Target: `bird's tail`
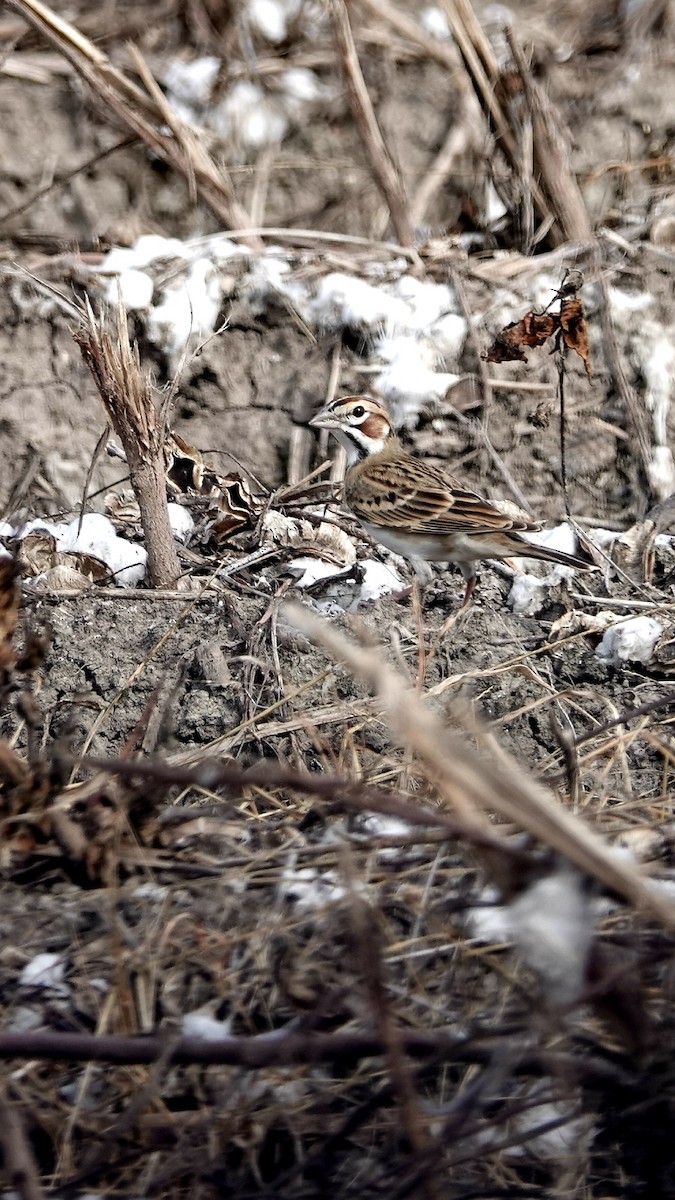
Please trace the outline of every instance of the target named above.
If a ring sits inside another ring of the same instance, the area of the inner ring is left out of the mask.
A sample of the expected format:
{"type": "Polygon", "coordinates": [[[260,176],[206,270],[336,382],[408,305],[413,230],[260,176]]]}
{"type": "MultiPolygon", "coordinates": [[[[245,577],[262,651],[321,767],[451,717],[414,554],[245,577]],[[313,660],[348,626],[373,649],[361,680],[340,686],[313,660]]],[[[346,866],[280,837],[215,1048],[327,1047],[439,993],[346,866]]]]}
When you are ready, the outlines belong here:
{"type": "Polygon", "coordinates": [[[566,553],[554,548],[535,544],[522,537],[523,548],[522,557],[544,560],[559,563],[580,570],[590,570],[595,568],[596,564],[590,556],[583,557],[566,553]]]}

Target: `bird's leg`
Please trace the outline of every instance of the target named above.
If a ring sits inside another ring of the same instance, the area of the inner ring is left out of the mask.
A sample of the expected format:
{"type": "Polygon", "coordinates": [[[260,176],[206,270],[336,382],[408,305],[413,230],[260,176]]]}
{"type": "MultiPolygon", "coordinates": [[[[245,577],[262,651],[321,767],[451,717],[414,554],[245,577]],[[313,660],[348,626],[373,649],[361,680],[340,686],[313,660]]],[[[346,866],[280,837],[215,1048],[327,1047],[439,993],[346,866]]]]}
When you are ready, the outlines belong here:
{"type": "Polygon", "coordinates": [[[412,595],[416,586],[418,590],[418,602],[421,602],[423,590],[433,577],[433,573],[428,563],[423,559],[416,557],[411,557],[409,561],[415,572],[415,577],[412,584],[392,594],[392,598],[398,601],[405,599],[412,595]]]}
{"type": "Polygon", "coordinates": [[[469,604],[472,598],[476,581],[476,570],[473,563],[465,563],[459,564],[463,576],[465,580],[465,590],[462,602],[458,611],[464,610],[469,604]]]}

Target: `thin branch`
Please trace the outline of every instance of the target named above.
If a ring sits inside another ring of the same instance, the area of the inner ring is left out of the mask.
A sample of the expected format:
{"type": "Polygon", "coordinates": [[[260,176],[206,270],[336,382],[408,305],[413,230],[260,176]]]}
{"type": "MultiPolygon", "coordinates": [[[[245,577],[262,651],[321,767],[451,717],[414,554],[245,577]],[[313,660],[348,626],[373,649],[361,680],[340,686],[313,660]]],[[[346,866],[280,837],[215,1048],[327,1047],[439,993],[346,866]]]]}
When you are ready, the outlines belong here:
{"type": "Polygon", "coordinates": [[[27,209],[53,191],[63,186],[79,175],[90,170],[121,149],[134,145],[138,140],[135,135],[131,135],[91,157],[74,169],[63,175],[57,177],[33,194],[30,198],[14,208],[0,214],[0,225],[24,213],[27,209]]]}

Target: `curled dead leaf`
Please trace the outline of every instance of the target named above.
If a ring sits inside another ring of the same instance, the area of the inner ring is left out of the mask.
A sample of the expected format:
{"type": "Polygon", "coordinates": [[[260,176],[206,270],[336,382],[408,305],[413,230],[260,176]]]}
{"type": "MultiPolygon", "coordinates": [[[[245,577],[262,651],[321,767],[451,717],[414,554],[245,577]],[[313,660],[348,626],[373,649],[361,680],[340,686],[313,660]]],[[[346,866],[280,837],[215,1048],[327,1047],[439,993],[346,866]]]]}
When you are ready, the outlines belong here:
{"type": "Polygon", "coordinates": [[[20,571],[18,561],[11,557],[3,557],[0,561],[0,684],[6,672],[10,672],[15,662],[12,640],[16,629],[18,618],[20,593],[18,583],[20,571]]]}
{"type": "Polygon", "coordinates": [[[591,370],[589,354],[587,325],[581,300],[575,295],[568,297],[562,297],[559,318],[561,332],[565,345],[576,352],[583,361],[587,377],[591,380],[591,370]]]}
{"type": "Polygon", "coordinates": [[[511,323],[502,329],[484,356],[485,361],[499,363],[509,361],[518,361],[527,362],[527,358],[522,349],[523,346],[534,347],[542,345],[546,340],[557,332],[559,327],[559,317],[549,313],[537,313],[530,309],[519,321],[511,323]]]}
{"type": "Polygon", "coordinates": [[[537,347],[542,345],[551,337],[555,338],[555,348],[559,347],[561,341],[568,348],[576,352],[582,360],[587,376],[591,378],[587,325],[583,305],[577,294],[583,282],[580,272],[570,272],[553,299],[560,302],[559,313],[529,311],[518,321],[505,326],[497,335],[495,340],[483,356],[485,361],[498,363],[510,361],[528,361],[522,347],[537,347]]]}
{"type": "Polygon", "coordinates": [[[235,471],[220,476],[202,457],[201,453],[177,434],[172,434],[166,444],[167,474],[167,487],[177,495],[197,495],[214,500],[217,513],[208,528],[208,539],[217,546],[233,533],[253,524],[263,510],[264,498],[253,493],[246,479],[235,471]]]}

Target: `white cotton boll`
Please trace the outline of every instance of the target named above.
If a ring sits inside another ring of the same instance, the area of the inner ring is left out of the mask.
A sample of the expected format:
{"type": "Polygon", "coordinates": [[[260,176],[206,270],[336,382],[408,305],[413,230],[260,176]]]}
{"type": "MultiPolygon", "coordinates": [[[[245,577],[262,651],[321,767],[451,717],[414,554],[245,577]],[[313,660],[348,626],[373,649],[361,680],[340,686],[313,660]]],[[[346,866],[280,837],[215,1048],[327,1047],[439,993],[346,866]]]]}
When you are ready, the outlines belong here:
{"type": "Polygon", "coordinates": [[[220,235],[215,235],[204,242],[203,248],[216,264],[226,264],[230,262],[232,258],[247,256],[250,252],[248,248],[239,244],[224,236],[220,235]]]}
{"type": "Polygon", "coordinates": [[[361,566],[364,570],[364,577],[357,600],[359,604],[372,602],[388,594],[399,591],[404,587],[403,582],[395,569],[389,565],[370,559],[362,560],[361,566]]]}
{"type": "MultiPolygon", "coordinates": [[[[409,823],[399,818],[377,813],[367,815],[360,825],[360,832],[370,837],[379,838],[392,838],[403,839],[408,837],[412,831],[409,823]]],[[[401,851],[400,847],[383,847],[377,850],[377,857],[383,861],[394,860],[399,858],[401,851]]]]}
{"type": "Polygon", "coordinates": [[[251,26],[265,38],[274,44],[279,44],[287,38],[289,20],[296,15],[300,7],[300,0],[248,0],[247,13],[251,26]]]}
{"type": "Polygon", "coordinates": [[[450,31],[447,19],[442,10],[436,6],[428,6],[421,11],[420,18],[420,24],[423,30],[431,36],[440,39],[447,39],[450,35],[450,31]]]}
{"type": "MultiPolygon", "coordinates": [[[[0,520],[0,537],[11,538],[15,536],[15,532],[12,526],[7,522],[3,520],[0,520]]],[[[4,546],[0,544],[0,559],[11,558],[12,556],[8,550],[4,546]]]]}
{"type": "Polygon", "coordinates": [[[622,535],[620,531],[611,530],[599,527],[589,530],[587,534],[593,544],[604,550],[608,550],[622,535]]]}
{"type": "Polygon", "coordinates": [[[191,336],[205,338],[213,331],[220,311],[221,293],[218,273],[209,259],[201,258],[194,261],[187,275],[176,286],[168,287],[164,290],[161,301],[149,313],[146,324],[147,337],[165,351],[172,367],[176,366],[191,336]]]}
{"type": "Polygon", "coordinates": [[[266,100],[256,108],[252,108],[241,115],[235,129],[235,136],[237,141],[248,150],[257,151],[269,145],[281,143],[288,129],[289,124],[286,115],[272,100],[266,100]]]}
{"type": "Polygon", "coordinates": [[[389,363],[374,380],[377,388],[387,401],[397,425],[414,425],[424,401],[443,398],[449,389],[458,382],[459,377],[453,374],[437,372],[433,369],[435,354],[433,348],[424,340],[409,336],[400,336],[380,339],[376,348],[377,355],[389,363]]]}
{"type": "Polygon", "coordinates": [[[97,513],[85,513],[81,521],[77,517],[66,525],[58,526],[57,540],[58,548],[63,551],[86,553],[105,561],[110,548],[117,536],[114,526],[107,516],[97,513]]]}
{"type": "Polygon", "coordinates": [[[279,890],[280,897],[294,904],[300,911],[313,909],[342,899],[346,893],[344,886],[336,883],[334,873],[330,871],[321,876],[313,867],[295,869],[287,868],[283,872],[279,890]]]}
{"type": "Polygon", "coordinates": [[[660,445],[666,444],[668,439],[667,421],[671,398],[675,387],[675,332],[671,328],[666,331],[648,321],[640,331],[638,346],[642,346],[644,353],[640,356],[642,369],[647,387],[646,402],[653,414],[653,425],[656,442],[660,445]]]}
{"type": "Polygon", "coordinates": [[[415,370],[432,371],[437,361],[435,350],[426,339],[409,334],[398,333],[379,338],[374,347],[374,354],[391,366],[403,370],[415,370]]]}
{"type": "Polygon", "coordinates": [[[588,898],[584,894],[579,876],[571,870],[565,869],[540,879],[529,887],[509,905],[515,940],[528,964],[538,975],[549,1001],[561,1007],[576,1001],[585,987],[586,969],[594,933],[588,898]]]}
{"type": "Polygon", "coordinates": [[[185,259],[190,253],[185,244],[176,238],[168,238],[157,235],[143,235],[130,247],[113,247],[103,258],[96,268],[96,273],[104,275],[116,275],[132,269],[141,270],[159,260],[180,258],[185,259]]]}
{"type": "Polygon", "coordinates": [[[528,574],[516,576],[513,581],[507,601],[514,614],[532,616],[538,614],[546,601],[548,577],[541,578],[528,574]]]}
{"type": "Polygon", "coordinates": [[[287,16],[283,6],[275,0],[249,0],[247,12],[250,23],[253,28],[269,41],[275,44],[283,42],[287,34],[287,16]]]}
{"type": "Polygon", "coordinates": [[[675,492],[675,462],[672,452],[667,445],[657,445],[652,450],[647,468],[648,477],[652,489],[659,499],[666,499],[675,492]]]}
{"type": "Polygon", "coordinates": [[[533,1154],[541,1160],[561,1163],[570,1157],[578,1155],[581,1144],[589,1137],[589,1122],[583,1117],[565,1121],[572,1109],[567,1105],[555,1102],[532,1105],[516,1116],[513,1123],[515,1131],[525,1135],[531,1130],[557,1120],[564,1122],[557,1127],[528,1138],[523,1146],[508,1147],[505,1152],[507,1157],[521,1158],[527,1153],[533,1154]]]}
{"type": "Polygon", "coordinates": [[[40,518],[36,518],[29,521],[18,527],[16,531],[16,535],[19,539],[23,539],[33,533],[46,533],[56,538],[58,542],[60,536],[65,527],[64,525],[47,522],[40,518]]]}
{"type": "Polygon", "coordinates": [[[331,89],[326,87],[319,79],[315,72],[308,68],[290,68],[282,74],[280,82],[286,98],[292,102],[303,103],[314,102],[331,94],[331,89]]]}
{"type": "Polygon", "coordinates": [[[106,300],[112,305],[116,304],[119,290],[127,310],[143,310],[151,305],[155,283],[145,269],[159,260],[186,259],[190,253],[185,244],[176,238],[166,238],[159,235],[141,235],[132,247],[113,247],[95,269],[95,274],[111,277],[106,289],[106,300]]]}
{"type": "Polygon", "coordinates": [[[203,56],[189,61],[171,59],[164,70],[163,79],[170,102],[181,101],[193,109],[205,107],[209,103],[211,92],[220,68],[221,60],[214,56],[203,56]]]}
{"type": "Polygon", "coordinates": [[[410,330],[426,332],[431,325],[456,307],[456,299],[453,291],[446,285],[420,280],[408,274],[401,276],[389,289],[392,295],[401,299],[407,304],[409,311],[407,326],[410,330]]]}
{"type": "Polygon", "coordinates": [[[288,120],[278,99],[267,94],[260,85],[249,80],[240,80],[233,85],[227,94],[209,114],[208,126],[221,136],[228,136],[245,150],[256,150],[281,141],[288,127],[288,120]]]}
{"type": "Polygon", "coordinates": [[[24,966],[19,977],[19,984],[25,987],[51,989],[64,993],[68,990],[64,983],[65,965],[64,958],[60,954],[44,952],[37,955],[28,963],[24,966]]]}
{"type": "Polygon", "coordinates": [[[124,587],[135,587],[144,579],[147,559],[147,552],[144,547],[136,543],[132,543],[118,536],[111,546],[108,560],[108,564],[114,576],[114,581],[117,586],[124,587]]]}
{"type": "Polygon", "coordinates": [[[264,257],[254,257],[249,270],[240,282],[240,294],[247,302],[253,314],[258,315],[264,313],[269,302],[280,293],[285,295],[290,283],[290,265],[286,258],[277,253],[269,253],[264,257]]]}
{"type": "Polygon", "coordinates": [[[132,258],[132,265],[139,268],[143,268],[158,261],[175,259],[184,260],[190,257],[190,251],[188,246],[178,238],[152,234],[140,235],[130,251],[132,258]]]}
{"type": "Polygon", "coordinates": [[[505,944],[513,941],[513,929],[509,909],[498,903],[499,894],[493,886],[486,886],[480,895],[481,906],[467,908],[464,914],[464,921],[468,937],[482,944],[505,944]]]}
{"type": "Polygon", "coordinates": [[[292,574],[298,576],[295,585],[298,589],[305,589],[322,579],[336,578],[343,575],[351,569],[350,567],[340,568],[323,560],[310,556],[300,556],[291,560],[287,565],[287,569],[292,574]]]}
{"type": "Polygon", "coordinates": [[[169,894],[169,888],[165,886],[149,882],[145,882],[134,887],[132,894],[134,898],[145,900],[158,904],[164,902],[169,894]]]}
{"type": "Polygon", "coordinates": [[[116,275],[140,265],[135,254],[133,249],[129,247],[113,247],[103,258],[96,268],[97,274],[110,275],[116,275]]]}
{"type": "Polygon", "coordinates": [[[371,813],[364,818],[360,825],[360,831],[374,837],[403,837],[411,832],[410,823],[398,817],[377,813],[371,813]]]}
{"type": "Polygon", "coordinates": [[[110,304],[116,303],[119,294],[127,311],[139,311],[149,308],[152,302],[154,287],[153,280],[145,273],[139,270],[131,269],[120,273],[116,278],[110,281],[106,290],[106,298],[110,304]]]}
{"type": "Polygon", "coordinates": [[[577,553],[578,547],[578,542],[576,533],[572,526],[565,522],[550,528],[524,533],[523,539],[536,545],[545,547],[573,555],[577,553]]]}
{"type": "Polygon", "coordinates": [[[595,652],[597,657],[612,666],[618,666],[624,662],[639,662],[645,664],[651,661],[655,645],[662,633],[664,626],[659,621],[649,617],[638,617],[625,620],[611,626],[607,629],[595,652]]]}
{"type": "MultiPolygon", "coordinates": [[[[542,272],[530,281],[529,294],[532,307],[538,311],[542,311],[549,308],[560,285],[560,280],[559,276],[542,272]]],[[[515,314],[509,317],[509,321],[518,320],[522,314],[522,296],[516,303],[515,314]]]]}
{"type": "Polygon", "coordinates": [[[144,577],[147,554],[144,547],[117,536],[114,527],[107,517],[96,513],[89,513],[84,515],[79,533],[78,529],[79,519],[75,519],[66,526],[56,527],[57,545],[60,550],[68,552],[89,554],[105,563],[114,577],[113,581],[117,586],[128,587],[137,585],[144,577]]]}
{"type": "Polygon", "coordinates": [[[192,532],[195,524],[192,515],[185,506],[170,502],[167,506],[171,530],[174,537],[181,543],[185,543],[192,532]]]}
{"type": "Polygon", "coordinates": [[[455,313],[447,313],[432,324],[428,331],[428,339],[440,357],[448,363],[456,364],[464,348],[469,330],[467,320],[462,316],[455,313]]]}
{"type": "Polygon", "coordinates": [[[210,1005],[184,1015],[182,1021],[182,1034],[186,1037],[194,1037],[202,1040],[216,1042],[230,1036],[232,1025],[231,1019],[218,1020],[210,1010],[210,1005]]]}
{"type": "Polygon", "coordinates": [[[380,329],[407,325],[410,310],[405,302],[386,293],[383,289],[354,276],[334,272],[321,279],[311,305],[313,321],[319,326],[328,329],[339,329],[345,327],[375,331],[380,329]]]}
{"type": "Polygon", "coordinates": [[[497,191],[492,180],[488,180],[486,189],[485,202],[485,221],[486,225],[491,226],[495,225],[505,217],[508,212],[507,207],[497,191]]]}
{"type": "Polygon", "coordinates": [[[144,577],[147,554],[142,546],[132,543],[117,535],[114,527],[107,517],[97,513],[84,514],[79,532],[78,528],[79,520],[75,518],[67,527],[62,527],[58,539],[59,549],[77,553],[89,554],[105,563],[114,576],[114,582],[119,586],[134,586],[144,577]]]}
{"type": "Polygon", "coordinates": [[[618,331],[627,334],[634,332],[636,314],[647,310],[654,304],[654,298],[650,293],[640,292],[633,293],[608,285],[607,296],[613,323],[618,331]]]}

